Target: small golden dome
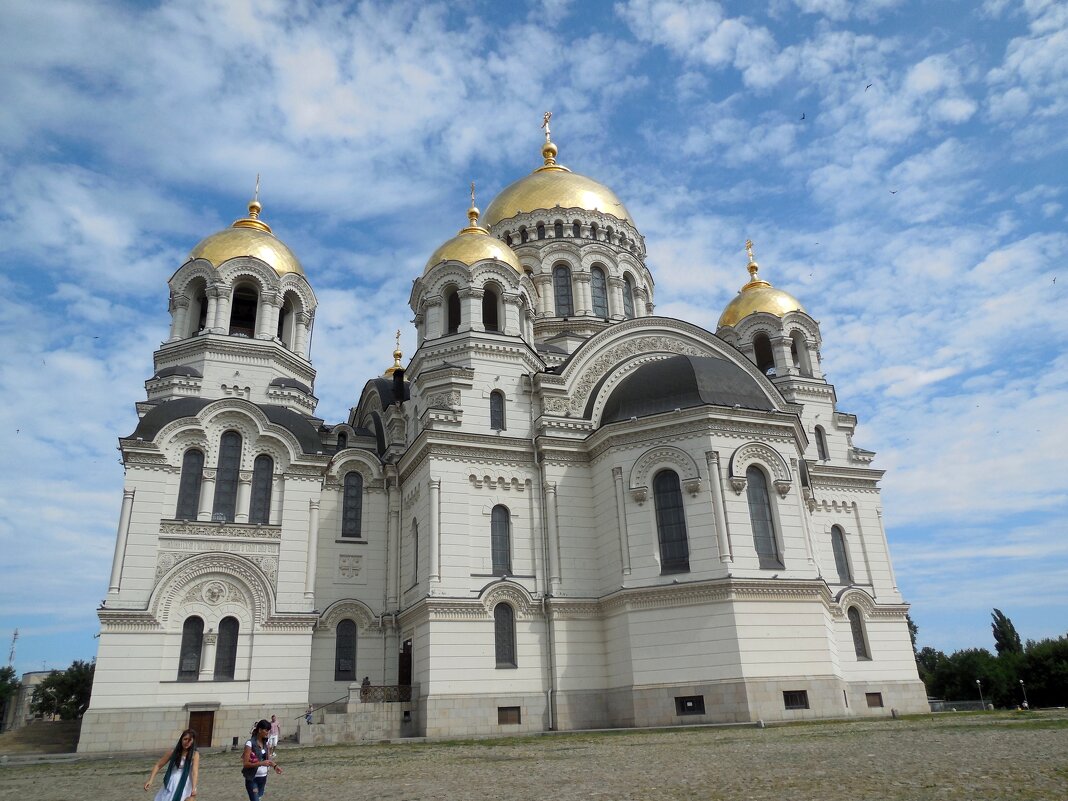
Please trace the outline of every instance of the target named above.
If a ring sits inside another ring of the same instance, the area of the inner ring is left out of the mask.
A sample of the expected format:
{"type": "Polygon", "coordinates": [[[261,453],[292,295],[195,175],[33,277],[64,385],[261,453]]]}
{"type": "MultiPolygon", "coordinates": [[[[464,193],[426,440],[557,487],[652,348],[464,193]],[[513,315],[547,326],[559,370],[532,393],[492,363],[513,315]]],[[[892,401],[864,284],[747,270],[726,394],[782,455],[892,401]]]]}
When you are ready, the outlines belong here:
{"type": "Polygon", "coordinates": [[[749,315],[762,312],[781,317],[792,311],[806,311],[799,301],[787,292],[775,288],[768,282],[758,277],[759,266],[753,257],[751,241],[747,241],[746,246],[749,257],[748,269],[750,274],[750,281],[741,288],[738,294],[725,308],[719,319],[718,327],[733,326],[749,315]]]}
{"type": "Polygon", "coordinates": [[[287,246],[274,236],[269,225],[258,218],[262,207],[256,199],[249,203],[249,216],[234,222],[231,227],[207,237],[195,246],[190,254],[189,259],[203,258],[217,268],[230,259],[248,256],[257,258],[271,266],[280,276],[289,273],[305,274],[298,259],[287,246]]]}
{"type": "Polygon", "coordinates": [[[456,261],[471,266],[484,259],[494,259],[509,265],[518,273],[522,274],[522,268],[514,251],[508,246],[491,235],[487,229],[478,225],[479,211],[474,205],[473,190],[472,185],[472,205],[468,210],[469,225],[460,230],[458,234],[438,247],[428,260],[424,269],[424,276],[437,265],[445,261],[456,261]]]}
{"type": "Polygon", "coordinates": [[[546,129],[546,140],[541,151],[544,163],[531,174],[514,182],[500,192],[487,208],[483,220],[484,225],[491,227],[502,220],[511,218],[518,214],[539,209],[567,208],[577,208],[605,213],[633,224],[633,219],[622,202],[613,191],[592,179],[573,172],[556,162],[557,146],[549,140],[549,133],[546,129]]]}
{"type": "Polygon", "coordinates": [[[396,345],[393,354],[394,360],[394,364],[385,370],[384,377],[390,377],[398,370],[404,369],[401,360],[403,354],[400,348],[400,337],[401,333],[399,329],[396,332],[396,345]]]}

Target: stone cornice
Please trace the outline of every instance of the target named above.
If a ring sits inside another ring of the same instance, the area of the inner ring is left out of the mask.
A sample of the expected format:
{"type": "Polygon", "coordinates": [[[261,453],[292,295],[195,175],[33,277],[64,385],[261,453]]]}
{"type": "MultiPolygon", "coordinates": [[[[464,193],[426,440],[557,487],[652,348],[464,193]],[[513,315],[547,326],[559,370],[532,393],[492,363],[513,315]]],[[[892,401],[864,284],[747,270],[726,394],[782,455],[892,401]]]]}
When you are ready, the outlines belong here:
{"type": "Polygon", "coordinates": [[[164,343],[153,355],[157,371],[161,365],[182,364],[201,355],[210,358],[225,357],[231,361],[245,363],[280,363],[282,367],[310,385],[314,382],[316,372],[309,361],[304,359],[274,340],[261,340],[240,338],[216,334],[203,334],[174,342],[164,343]]]}
{"type": "Polygon", "coordinates": [[[205,521],[160,520],[160,536],[168,537],[196,539],[201,538],[225,538],[245,540],[251,539],[280,540],[282,527],[256,524],[224,523],[205,521]]]}

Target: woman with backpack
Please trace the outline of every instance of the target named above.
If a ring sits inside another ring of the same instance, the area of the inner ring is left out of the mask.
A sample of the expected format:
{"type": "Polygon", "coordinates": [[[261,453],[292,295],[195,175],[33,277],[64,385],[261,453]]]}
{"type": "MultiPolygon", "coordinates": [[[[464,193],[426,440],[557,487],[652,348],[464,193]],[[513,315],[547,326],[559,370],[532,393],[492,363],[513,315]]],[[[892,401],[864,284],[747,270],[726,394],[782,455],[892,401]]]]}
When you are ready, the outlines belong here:
{"type": "Polygon", "coordinates": [[[271,758],[268,742],[271,728],[270,722],[264,719],[259,721],[253,728],[250,735],[250,739],[246,742],[242,756],[242,772],[249,801],[259,801],[264,793],[269,770],[273,767],[276,773],[281,774],[283,769],[271,758]]]}
{"type": "Polygon", "coordinates": [[[167,768],[163,780],[163,785],[155,796],[154,801],[180,801],[197,796],[197,789],[199,762],[199,754],[196,747],[196,732],[190,728],[182,732],[173,750],[164,754],[154,766],[143,788],[147,792],[160,769],[166,764],[167,768]]]}

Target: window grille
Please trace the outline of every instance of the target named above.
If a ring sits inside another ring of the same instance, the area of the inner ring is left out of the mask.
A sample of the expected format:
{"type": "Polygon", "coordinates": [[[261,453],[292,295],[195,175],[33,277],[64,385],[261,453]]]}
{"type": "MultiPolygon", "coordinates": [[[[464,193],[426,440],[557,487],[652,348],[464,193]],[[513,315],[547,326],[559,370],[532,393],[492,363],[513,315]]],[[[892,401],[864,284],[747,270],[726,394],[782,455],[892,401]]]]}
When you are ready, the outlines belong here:
{"type": "Polygon", "coordinates": [[[747,490],[747,497],[754,538],[754,544],[758,556],[760,569],[784,568],[776,541],[771,501],[764,472],[756,466],[751,466],[746,470],[747,490]]]}
{"type": "Polygon", "coordinates": [[[178,501],[175,516],[177,520],[196,520],[198,515],[201,486],[203,475],[204,455],[200,450],[190,449],[184,454],[180,479],[178,501]]]}
{"type": "Polygon", "coordinates": [[[229,431],[222,433],[213,507],[213,519],[232,523],[235,519],[237,490],[241,457],[242,441],[241,435],[234,431],[229,431]]]}
{"type": "Polygon", "coordinates": [[[496,667],[501,668],[517,668],[514,611],[510,605],[502,602],[494,607],[495,645],[496,667]]]}
{"type": "Polygon", "coordinates": [[[807,690],[793,690],[791,691],[783,691],[784,708],[788,710],[809,709],[809,703],[807,690]]]}
{"type": "Polygon", "coordinates": [[[601,268],[594,266],[591,271],[591,292],[593,311],[595,315],[600,318],[607,318],[609,315],[608,308],[606,279],[604,271],[601,268]]]}
{"type": "Polygon", "coordinates": [[[661,568],[663,572],[681,572],[689,570],[689,559],[687,533],[680,482],[677,474],[669,470],[663,470],[654,477],[654,500],[661,559],[661,568]]]}
{"type": "Polygon", "coordinates": [[[249,517],[249,522],[257,524],[269,524],[273,477],[273,459],[266,455],[260,455],[255,460],[252,481],[249,517]]]}
{"type": "Polygon", "coordinates": [[[557,317],[571,317],[574,313],[573,298],[572,293],[570,268],[565,265],[557,265],[553,270],[553,278],[556,313],[557,317]]]}
{"type": "Polygon", "coordinates": [[[220,621],[214,670],[214,680],[234,680],[236,666],[239,628],[239,623],[236,618],[229,616],[220,621]]]}
{"type": "Polygon", "coordinates": [[[362,475],[356,471],[350,471],[345,476],[343,494],[342,529],[342,537],[360,538],[362,534],[362,502],[363,480],[362,475]]]}
{"type": "Polygon", "coordinates": [[[508,508],[502,505],[496,505],[491,512],[491,545],[493,574],[498,575],[509,575],[511,571],[510,546],[510,516],[508,508]]]}
{"type": "Polygon", "coordinates": [[[199,617],[193,616],[186,619],[183,625],[183,632],[179,658],[178,681],[197,681],[199,676],[201,655],[203,640],[204,621],[199,617]]]}
{"type": "Polygon", "coordinates": [[[357,627],[352,620],[346,619],[339,622],[336,628],[335,663],[335,681],[354,681],[356,674],[356,661],[357,627]]]}

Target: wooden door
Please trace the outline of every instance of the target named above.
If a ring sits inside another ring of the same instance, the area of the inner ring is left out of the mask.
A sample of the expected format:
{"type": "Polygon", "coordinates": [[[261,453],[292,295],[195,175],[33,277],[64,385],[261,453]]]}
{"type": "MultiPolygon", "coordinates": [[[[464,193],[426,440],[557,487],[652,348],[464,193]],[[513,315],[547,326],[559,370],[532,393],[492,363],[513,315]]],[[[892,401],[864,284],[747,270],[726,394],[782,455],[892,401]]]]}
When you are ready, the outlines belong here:
{"type": "Polygon", "coordinates": [[[197,745],[201,748],[212,746],[212,738],[214,719],[214,711],[193,711],[189,713],[189,720],[188,727],[197,733],[197,745]]]}

